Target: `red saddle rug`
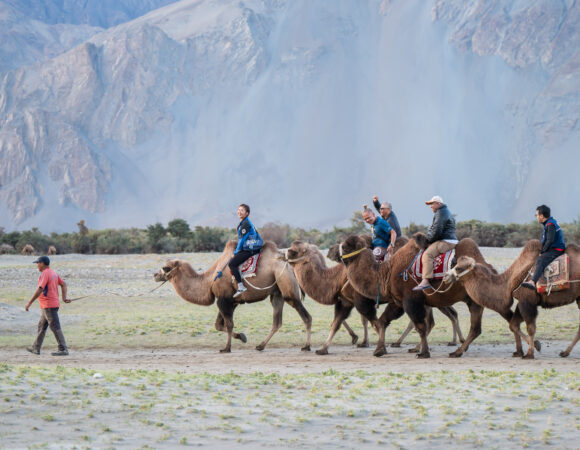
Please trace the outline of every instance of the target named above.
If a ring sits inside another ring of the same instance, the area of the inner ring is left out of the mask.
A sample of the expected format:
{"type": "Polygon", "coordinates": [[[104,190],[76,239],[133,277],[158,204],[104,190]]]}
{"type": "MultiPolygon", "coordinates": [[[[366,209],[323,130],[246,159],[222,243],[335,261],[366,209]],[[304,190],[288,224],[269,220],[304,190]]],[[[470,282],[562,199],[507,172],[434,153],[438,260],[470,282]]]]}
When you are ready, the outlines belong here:
{"type": "MultiPolygon", "coordinates": [[[[452,261],[455,254],[455,250],[453,249],[445,253],[440,254],[435,258],[433,263],[434,275],[434,279],[442,279],[450,268],[451,261],[452,261]]],[[[422,257],[424,250],[421,250],[416,257],[411,267],[411,274],[416,278],[421,278],[423,270],[422,257]]]]}
{"type": "Polygon", "coordinates": [[[553,291],[558,291],[567,289],[570,287],[569,274],[569,257],[567,254],[563,254],[550,263],[538,281],[536,285],[538,293],[549,293],[553,291]]]}
{"type": "Polygon", "coordinates": [[[241,274],[243,278],[248,278],[256,276],[257,269],[259,258],[260,260],[261,253],[252,256],[239,266],[241,274]]]}

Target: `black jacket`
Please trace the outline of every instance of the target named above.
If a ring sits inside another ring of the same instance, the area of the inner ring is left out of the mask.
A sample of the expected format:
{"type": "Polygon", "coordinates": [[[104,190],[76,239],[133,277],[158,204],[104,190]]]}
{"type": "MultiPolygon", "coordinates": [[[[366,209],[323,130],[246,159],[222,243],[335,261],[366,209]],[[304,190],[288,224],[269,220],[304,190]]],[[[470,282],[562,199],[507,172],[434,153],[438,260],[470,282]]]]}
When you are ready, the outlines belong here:
{"type": "Polygon", "coordinates": [[[457,240],[455,232],[455,221],[446,205],[444,203],[434,214],[433,220],[432,224],[427,233],[427,238],[430,244],[431,243],[441,240],[457,240]]]}

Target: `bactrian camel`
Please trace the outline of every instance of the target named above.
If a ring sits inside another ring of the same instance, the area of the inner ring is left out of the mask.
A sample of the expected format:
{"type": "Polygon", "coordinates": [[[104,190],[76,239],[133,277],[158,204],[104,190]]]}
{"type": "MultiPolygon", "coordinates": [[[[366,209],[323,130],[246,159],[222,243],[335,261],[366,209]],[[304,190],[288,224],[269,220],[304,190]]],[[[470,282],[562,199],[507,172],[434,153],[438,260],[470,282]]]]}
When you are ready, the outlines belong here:
{"type": "MultiPolygon", "coordinates": [[[[486,307],[496,310],[503,316],[509,318],[510,328],[516,336],[516,351],[513,355],[530,359],[534,359],[534,348],[540,350],[540,344],[535,339],[538,307],[551,308],[567,305],[575,301],[580,309],[580,247],[574,244],[567,245],[566,251],[570,260],[569,275],[571,282],[569,289],[542,294],[520,287],[521,284],[533,268],[541,247],[539,240],[529,241],[513,264],[501,275],[492,274],[484,267],[469,258],[459,258],[456,266],[449,275],[449,281],[456,280],[464,286],[472,299],[486,307]],[[507,312],[514,298],[519,301],[512,317],[507,312]],[[528,351],[524,356],[519,336],[528,342],[528,351]],[[522,321],[526,322],[528,336],[520,332],[520,325],[522,321]]],[[[576,335],[566,350],[560,352],[560,357],[567,357],[580,338],[580,325],[576,335]]]]}
{"type": "Polygon", "coordinates": [[[270,333],[255,349],[263,350],[271,338],[282,325],[282,314],[285,301],[298,312],[306,327],[306,343],[302,350],[310,352],[312,318],[302,303],[300,289],[292,268],[278,258],[278,250],[274,242],[266,241],[262,249],[256,276],[246,281],[247,291],[237,298],[232,298],[236,290],[227,262],[232,257],[237,241],[229,241],[221,255],[208,270],[199,274],[184,260],[169,260],[155,276],[156,281],[170,281],[178,295],[188,302],[204,306],[212,305],[216,299],[219,311],[215,326],[218,331],[225,331],[227,335],[226,346],[219,352],[231,352],[231,337],[247,342],[244,333],[233,333],[234,324],[233,315],[236,308],[241,304],[259,302],[270,296],[273,312],[273,324],[270,333]],[[223,271],[223,276],[217,277],[218,271],[223,271]]]}
{"type": "MultiPolygon", "coordinates": [[[[450,287],[446,292],[424,291],[412,291],[417,283],[412,277],[404,277],[403,274],[408,271],[411,264],[419,251],[427,245],[426,235],[417,232],[407,244],[400,249],[384,264],[377,265],[371,253],[356,236],[349,236],[341,246],[343,255],[352,253],[352,256],[344,260],[347,270],[347,275],[354,288],[364,296],[378,295],[391,301],[408,315],[413,322],[421,340],[420,351],[417,356],[421,358],[430,358],[427,337],[433,325],[429,307],[447,307],[463,300],[467,304],[471,317],[470,331],[463,344],[455,351],[450,354],[451,357],[461,357],[471,343],[481,332],[482,307],[471,300],[462,286],[458,284],[450,287]]],[[[468,238],[460,240],[455,249],[457,257],[464,255],[472,256],[477,262],[486,263],[475,242],[468,238]]],[[[382,326],[387,327],[395,317],[387,308],[381,317],[382,326]]],[[[381,356],[380,352],[375,352],[376,356],[381,356]]]]}

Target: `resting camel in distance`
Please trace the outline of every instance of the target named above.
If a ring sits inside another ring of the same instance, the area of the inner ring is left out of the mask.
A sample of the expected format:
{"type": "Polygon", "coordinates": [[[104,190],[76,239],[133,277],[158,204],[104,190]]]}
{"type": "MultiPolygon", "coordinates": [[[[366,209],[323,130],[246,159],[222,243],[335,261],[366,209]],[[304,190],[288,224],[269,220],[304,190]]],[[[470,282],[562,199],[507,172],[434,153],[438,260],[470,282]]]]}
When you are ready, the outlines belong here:
{"type": "Polygon", "coordinates": [[[30,256],[34,254],[35,252],[35,251],[34,247],[30,244],[26,244],[21,251],[22,256],[23,255],[30,256]]]}
{"type": "Polygon", "coordinates": [[[47,251],[47,255],[56,255],[57,253],[56,247],[52,245],[50,246],[49,246],[47,251]]]}
{"type": "Polygon", "coordinates": [[[282,314],[285,301],[296,310],[306,326],[306,343],[302,350],[310,352],[311,330],[312,319],[302,303],[299,285],[291,268],[277,258],[278,250],[274,242],[266,241],[262,248],[256,276],[245,282],[249,288],[240,297],[233,298],[236,288],[227,263],[233,255],[237,242],[232,240],[227,243],[223,252],[210,268],[200,275],[184,260],[168,260],[166,264],[154,277],[157,282],[170,281],[178,295],[188,302],[204,306],[211,306],[216,299],[219,311],[215,324],[216,330],[227,332],[227,343],[220,353],[231,352],[231,336],[246,343],[246,336],[242,333],[234,333],[234,311],[240,304],[260,302],[269,296],[273,309],[273,324],[270,333],[255,349],[262,351],[273,335],[278,331],[282,324],[282,314]],[[216,279],[218,271],[223,271],[223,276],[216,279]]]}
{"type": "MultiPolygon", "coordinates": [[[[452,306],[446,307],[438,308],[444,315],[450,319],[453,329],[453,340],[447,344],[450,346],[456,346],[458,336],[461,343],[465,340],[462,334],[459,323],[457,311],[452,306]]],[[[339,244],[336,244],[330,247],[327,255],[329,259],[339,263],[343,263],[340,255],[339,244]]],[[[392,343],[391,347],[399,348],[406,337],[414,327],[413,321],[409,321],[409,325],[396,342],[392,343]]],[[[404,246],[409,240],[409,239],[403,236],[398,238],[395,244],[395,251],[404,246]]],[[[419,352],[420,343],[416,347],[409,351],[411,352],[419,352]]],[[[382,304],[386,303],[385,299],[379,299],[379,303],[382,304]]],[[[376,291],[375,293],[373,304],[376,304],[376,291]]],[[[353,289],[350,283],[346,286],[353,289]]],[[[376,316],[376,311],[374,311],[374,315],[376,316]]],[[[370,239],[369,241],[369,249],[370,247],[370,239]]]]}
{"type": "MultiPolygon", "coordinates": [[[[347,277],[354,288],[364,296],[376,296],[378,291],[378,297],[388,299],[409,316],[413,322],[421,340],[419,358],[430,358],[427,337],[433,326],[433,318],[428,307],[448,307],[462,300],[467,304],[471,317],[470,329],[467,337],[460,347],[448,356],[453,357],[461,357],[473,340],[481,334],[481,325],[483,308],[471,300],[462,285],[456,284],[443,291],[412,291],[418,283],[411,277],[404,278],[403,274],[408,271],[418,252],[427,246],[426,234],[417,233],[384,264],[376,264],[370,250],[366,249],[356,236],[349,236],[341,246],[341,251],[347,270],[347,277]],[[354,254],[348,258],[343,257],[347,254],[354,254]]],[[[456,257],[464,255],[471,256],[477,261],[486,264],[477,244],[471,238],[464,238],[455,247],[456,257]]],[[[382,326],[387,327],[394,318],[387,308],[381,317],[382,326]]],[[[375,352],[375,356],[381,356],[380,352],[375,352]]]]}
{"type": "MultiPolygon", "coordinates": [[[[580,247],[574,244],[567,245],[565,252],[569,255],[570,265],[569,270],[570,288],[559,291],[553,291],[549,294],[542,294],[519,287],[535,264],[541,245],[537,239],[528,242],[515,262],[501,275],[491,274],[474,261],[467,258],[459,258],[453,274],[449,274],[451,279],[460,276],[458,282],[464,285],[471,298],[484,306],[497,311],[503,316],[506,308],[512,304],[512,296],[519,300],[513,315],[510,319],[510,328],[515,335],[525,339],[528,344],[528,351],[524,356],[520,341],[516,338],[517,349],[513,356],[522,356],[526,359],[534,359],[534,347],[540,351],[540,344],[535,339],[538,307],[551,308],[568,305],[575,301],[580,309],[580,247]],[[525,323],[529,337],[520,332],[520,325],[523,320],[525,323]]],[[[580,339],[580,325],[576,335],[566,350],[559,353],[560,357],[567,357],[580,339]]]]}

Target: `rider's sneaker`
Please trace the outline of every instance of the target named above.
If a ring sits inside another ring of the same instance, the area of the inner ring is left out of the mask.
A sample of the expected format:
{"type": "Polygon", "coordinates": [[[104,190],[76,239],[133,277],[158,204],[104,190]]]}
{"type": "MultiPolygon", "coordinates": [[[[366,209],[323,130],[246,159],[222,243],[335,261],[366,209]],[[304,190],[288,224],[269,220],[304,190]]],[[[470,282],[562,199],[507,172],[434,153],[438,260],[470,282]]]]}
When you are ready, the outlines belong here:
{"type": "Polygon", "coordinates": [[[236,293],[234,294],[234,298],[238,297],[239,296],[248,289],[242,284],[240,283],[239,282],[238,287],[236,293]]]}

